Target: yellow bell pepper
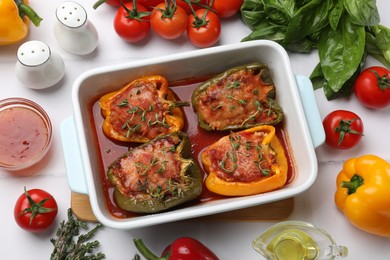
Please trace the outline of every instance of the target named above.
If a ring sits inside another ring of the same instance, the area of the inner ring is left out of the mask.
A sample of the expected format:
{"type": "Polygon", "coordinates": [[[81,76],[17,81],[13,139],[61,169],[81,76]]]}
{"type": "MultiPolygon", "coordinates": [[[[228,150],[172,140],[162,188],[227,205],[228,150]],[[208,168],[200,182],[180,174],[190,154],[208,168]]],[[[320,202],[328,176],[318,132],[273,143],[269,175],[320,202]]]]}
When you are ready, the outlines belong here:
{"type": "Polygon", "coordinates": [[[208,175],[205,181],[206,188],[214,193],[226,196],[242,196],[258,194],[274,190],[283,187],[287,181],[288,167],[288,162],[283,148],[275,133],[275,128],[270,125],[263,125],[236,132],[222,138],[205,149],[201,156],[202,162],[208,175]]]}
{"type": "Polygon", "coordinates": [[[345,162],[343,168],[339,173],[337,177],[337,189],[335,195],[335,202],[340,211],[344,213],[346,219],[358,228],[372,234],[381,236],[390,237],[390,164],[386,161],[379,157],[374,155],[365,155],[358,158],[351,158],[345,162]]]}
{"type": "Polygon", "coordinates": [[[19,42],[27,36],[29,30],[30,20],[35,26],[39,26],[40,22],[42,19],[28,4],[28,0],[0,0],[0,45],[10,45],[19,42]]]}

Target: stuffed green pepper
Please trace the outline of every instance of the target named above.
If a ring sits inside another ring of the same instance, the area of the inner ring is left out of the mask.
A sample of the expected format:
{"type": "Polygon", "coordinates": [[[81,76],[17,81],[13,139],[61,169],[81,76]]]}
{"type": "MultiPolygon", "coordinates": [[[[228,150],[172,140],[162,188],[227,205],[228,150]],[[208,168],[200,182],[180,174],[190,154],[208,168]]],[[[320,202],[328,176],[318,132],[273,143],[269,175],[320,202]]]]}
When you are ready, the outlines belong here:
{"type": "Polygon", "coordinates": [[[191,101],[194,110],[198,117],[198,123],[200,127],[208,131],[213,130],[221,131],[228,130],[246,129],[252,127],[262,125],[277,125],[283,118],[283,112],[276,100],[276,91],[270,71],[267,64],[253,63],[246,65],[232,68],[204,82],[194,90],[191,101]]]}
{"type": "Polygon", "coordinates": [[[119,207],[125,210],[138,213],[154,213],[167,210],[175,206],[194,199],[200,195],[202,191],[202,175],[198,166],[191,157],[191,144],[189,138],[185,133],[179,131],[173,133],[161,136],[154,139],[147,143],[131,149],[116,160],[108,167],[107,174],[108,178],[114,186],[114,197],[119,207]]]}

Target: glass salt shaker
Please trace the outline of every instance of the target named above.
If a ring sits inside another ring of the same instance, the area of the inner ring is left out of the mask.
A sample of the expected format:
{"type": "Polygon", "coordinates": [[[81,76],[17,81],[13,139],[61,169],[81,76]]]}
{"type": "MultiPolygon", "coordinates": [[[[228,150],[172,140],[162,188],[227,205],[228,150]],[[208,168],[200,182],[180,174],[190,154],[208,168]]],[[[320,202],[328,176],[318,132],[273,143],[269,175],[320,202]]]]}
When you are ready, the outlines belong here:
{"type": "Polygon", "coordinates": [[[62,48],[71,53],[78,55],[85,55],[94,51],[98,44],[98,34],[95,27],[88,19],[86,10],[78,3],[71,1],[67,1],[60,3],[56,10],[56,14],[57,20],[54,26],[54,33],[57,40],[62,48]]]}
{"type": "Polygon", "coordinates": [[[63,77],[65,73],[65,65],[61,56],[56,53],[51,51],[50,47],[42,41],[32,40],[24,43],[17,49],[17,61],[15,67],[15,74],[19,81],[28,87],[34,89],[42,89],[50,87],[58,83],[63,77]]]}
{"type": "Polygon", "coordinates": [[[253,240],[252,247],[267,259],[270,260],[323,260],[334,259],[337,257],[346,257],[348,254],[348,250],[346,246],[337,245],[331,236],[324,230],[306,222],[300,221],[286,221],[275,224],[257,238],[253,240]]]}

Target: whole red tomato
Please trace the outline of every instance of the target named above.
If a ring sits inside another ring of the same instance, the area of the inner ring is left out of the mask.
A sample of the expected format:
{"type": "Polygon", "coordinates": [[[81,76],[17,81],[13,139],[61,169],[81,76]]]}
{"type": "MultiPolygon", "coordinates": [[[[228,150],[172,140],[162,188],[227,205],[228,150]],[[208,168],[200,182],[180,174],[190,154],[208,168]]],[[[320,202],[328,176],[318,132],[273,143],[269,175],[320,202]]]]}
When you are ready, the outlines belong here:
{"type": "Polygon", "coordinates": [[[363,123],[360,117],[356,114],[350,111],[344,110],[335,110],[327,115],[324,119],[323,122],[326,138],[325,142],[330,146],[334,148],[341,149],[348,149],[354,147],[361,139],[363,135],[364,128],[363,123]]]}
{"type": "Polygon", "coordinates": [[[174,6],[170,3],[162,3],[157,5],[153,10],[150,17],[150,23],[152,28],[155,33],[166,39],[175,39],[181,36],[186,30],[188,21],[187,17],[187,13],[179,6],[174,6]]]}
{"type": "Polygon", "coordinates": [[[374,66],[366,69],[361,72],[357,78],[354,84],[354,92],[356,96],[360,103],[369,108],[378,109],[386,107],[390,104],[390,71],[386,68],[378,66],[374,66]]]}
{"type": "Polygon", "coordinates": [[[207,9],[199,9],[189,16],[188,21],[187,33],[188,37],[192,44],[198,47],[202,48],[209,47],[217,43],[220,37],[221,31],[221,26],[219,18],[215,13],[207,9]]]}
{"type": "Polygon", "coordinates": [[[222,18],[225,18],[230,17],[239,12],[242,4],[243,4],[243,0],[214,0],[212,4],[211,8],[216,11],[218,16],[222,18]]]}
{"type": "Polygon", "coordinates": [[[114,18],[114,28],[117,34],[123,39],[128,42],[132,43],[140,41],[144,39],[148,34],[150,30],[150,14],[145,7],[139,4],[134,5],[130,2],[125,4],[118,8],[117,12],[114,18]]]}
{"type": "Polygon", "coordinates": [[[17,200],[14,207],[14,217],[16,222],[20,227],[24,229],[32,232],[36,232],[44,230],[48,228],[54,221],[56,217],[58,210],[57,202],[51,194],[43,190],[38,189],[25,190],[25,191],[17,200]]]}

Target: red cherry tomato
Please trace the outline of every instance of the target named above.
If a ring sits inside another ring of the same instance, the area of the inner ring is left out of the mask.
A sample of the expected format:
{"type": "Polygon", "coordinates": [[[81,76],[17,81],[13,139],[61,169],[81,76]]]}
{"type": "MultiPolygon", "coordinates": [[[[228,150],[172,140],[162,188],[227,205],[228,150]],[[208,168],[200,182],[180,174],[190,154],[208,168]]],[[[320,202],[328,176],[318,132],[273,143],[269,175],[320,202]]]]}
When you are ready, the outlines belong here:
{"type": "Polygon", "coordinates": [[[225,18],[230,17],[239,12],[242,4],[243,4],[243,0],[214,0],[214,2],[212,4],[211,8],[216,11],[218,16],[222,18],[225,18]]]}
{"type": "Polygon", "coordinates": [[[187,17],[187,13],[179,5],[175,8],[171,4],[161,3],[154,8],[150,17],[150,21],[151,27],[155,33],[166,39],[175,39],[181,36],[186,30],[188,21],[187,17]]]}
{"type": "Polygon", "coordinates": [[[220,37],[221,31],[221,26],[219,18],[215,13],[209,10],[205,9],[200,9],[196,11],[195,10],[195,14],[191,14],[188,19],[187,35],[192,44],[198,47],[202,48],[209,47],[217,43],[220,37]]]}
{"type": "Polygon", "coordinates": [[[56,217],[58,210],[57,202],[51,194],[43,190],[39,189],[33,189],[26,191],[26,188],[24,193],[18,198],[14,207],[14,217],[16,222],[20,227],[24,229],[32,232],[36,232],[44,230],[48,228],[54,221],[56,217]]]}
{"type": "Polygon", "coordinates": [[[149,10],[150,10],[150,11],[154,9],[154,7],[161,3],[164,3],[164,0],[137,0],[137,5],[140,4],[145,7],[149,10]]]}
{"type": "Polygon", "coordinates": [[[363,123],[360,117],[356,114],[350,111],[344,110],[335,110],[327,115],[324,119],[323,122],[326,138],[325,142],[330,146],[334,148],[341,149],[349,149],[355,146],[361,139],[363,135],[364,128],[363,123]]]}
{"type": "Polygon", "coordinates": [[[356,80],[354,84],[354,92],[356,96],[360,103],[369,108],[380,109],[386,107],[390,105],[390,71],[386,68],[378,66],[374,66],[366,69],[362,71],[356,80]]]}
{"type": "Polygon", "coordinates": [[[150,16],[145,7],[139,4],[136,4],[136,8],[134,8],[133,3],[130,2],[125,4],[118,8],[117,12],[114,18],[114,28],[117,34],[123,39],[128,42],[132,43],[140,41],[144,39],[148,34],[150,30],[150,16]]]}
{"type": "Polygon", "coordinates": [[[120,3],[126,3],[131,1],[133,0],[109,0],[105,1],[105,3],[111,6],[118,7],[122,4],[120,3]]]}
{"type": "MultiPolygon", "coordinates": [[[[194,11],[195,11],[203,7],[208,6],[208,0],[192,0],[191,3],[192,3],[191,5],[194,11]]],[[[192,12],[191,8],[189,3],[188,3],[184,0],[177,0],[176,2],[177,6],[179,6],[183,8],[186,12],[187,14],[191,14],[192,12]]]]}

